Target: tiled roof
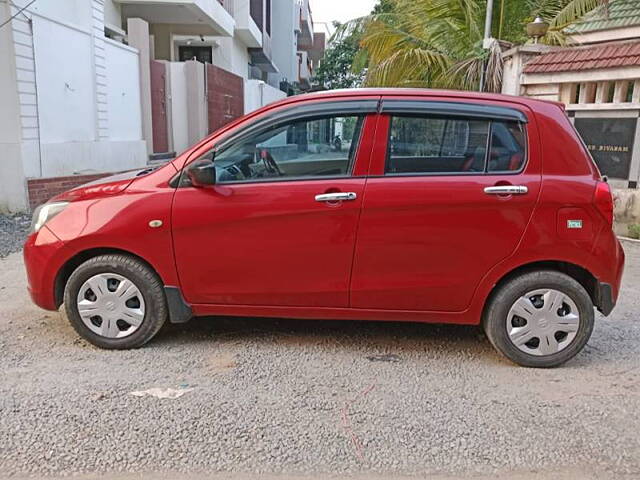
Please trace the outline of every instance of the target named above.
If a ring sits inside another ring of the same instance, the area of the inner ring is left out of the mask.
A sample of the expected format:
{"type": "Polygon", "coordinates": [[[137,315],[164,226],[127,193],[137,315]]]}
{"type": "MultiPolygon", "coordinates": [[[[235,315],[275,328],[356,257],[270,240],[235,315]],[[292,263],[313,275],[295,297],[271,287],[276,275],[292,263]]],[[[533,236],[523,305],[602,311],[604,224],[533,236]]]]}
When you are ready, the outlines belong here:
{"type": "Polygon", "coordinates": [[[640,25],[640,1],[636,0],[611,0],[606,4],[602,5],[586,15],[581,20],[566,28],[565,32],[569,34],[580,34],[603,30],[627,27],[636,25],[640,25]]]}
{"type": "Polygon", "coordinates": [[[523,70],[524,73],[540,73],[563,72],[602,69],[630,66],[640,66],[640,41],[622,42],[585,47],[563,48],[540,55],[526,64],[523,70]]]}

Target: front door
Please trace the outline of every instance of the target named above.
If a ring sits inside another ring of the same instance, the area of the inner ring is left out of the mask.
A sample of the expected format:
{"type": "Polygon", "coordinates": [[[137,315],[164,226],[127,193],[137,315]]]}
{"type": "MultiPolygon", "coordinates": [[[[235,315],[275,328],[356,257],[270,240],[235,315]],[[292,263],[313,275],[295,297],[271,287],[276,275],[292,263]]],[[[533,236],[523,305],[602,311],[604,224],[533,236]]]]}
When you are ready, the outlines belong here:
{"type": "Polygon", "coordinates": [[[466,105],[426,104],[413,103],[403,109],[402,102],[394,102],[393,106],[385,105],[378,130],[383,137],[377,140],[380,146],[372,157],[372,176],[367,183],[354,263],[351,307],[362,308],[430,311],[465,311],[480,281],[491,268],[514,252],[532,215],[540,187],[539,147],[535,125],[529,124],[523,112],[466,105]]]}
{"type": "Polygon", "coordinates": [[[215,156],[217,185],[210,188],[179,188],[175,196],[172,219],[176,259],[181,284],[186,300],[193,304],[229,304],[234,305],[348,307],[349,286],[356,232],[364,191],[365,177],[353,175],[355,164],[367,163],[370,152],[361,140],[365,115],[342,113],[320,117],[291,119],[276,122],[226,143],[215,156]]]}

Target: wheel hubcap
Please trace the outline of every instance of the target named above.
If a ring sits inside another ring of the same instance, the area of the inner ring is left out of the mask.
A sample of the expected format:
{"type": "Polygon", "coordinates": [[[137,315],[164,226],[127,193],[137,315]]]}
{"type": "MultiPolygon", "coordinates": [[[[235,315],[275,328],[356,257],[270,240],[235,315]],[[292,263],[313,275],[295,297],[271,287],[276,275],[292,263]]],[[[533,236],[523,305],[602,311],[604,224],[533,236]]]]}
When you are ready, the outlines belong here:
{"type": "Polygon", "coordinates": [[[567,295],[557,290],[551,289],[539,289],[527,293],[515,301],[508,314],[506,323],[508,336],[513,344],[522,351],[529,354],[539,356],[551,355],[565,349],[574,339],[580,326],[580,318],[578,309],[574,301],[567,295]]]}
{"type": "Polygon", "coordinates": [[[112,273],[103,273],[94,276],[87,280],[81,287],[77,297],[77,308],[83,323],[92,331],[98,335],[108,338],[124,338],[134,333],[142,324],[145,314],[145,305],[143,296],[135,284],[123,276],[112,273]]]}

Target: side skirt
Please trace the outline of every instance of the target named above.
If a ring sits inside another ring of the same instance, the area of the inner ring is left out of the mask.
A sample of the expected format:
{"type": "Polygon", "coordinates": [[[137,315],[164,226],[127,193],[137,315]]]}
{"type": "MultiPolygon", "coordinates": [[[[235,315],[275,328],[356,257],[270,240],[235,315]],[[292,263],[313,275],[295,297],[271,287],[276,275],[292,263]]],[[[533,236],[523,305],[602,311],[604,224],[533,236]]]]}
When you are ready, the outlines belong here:
{"type": "Polygon", "coordinates": [[[469,310],[462,312],[414,311],[400,310],[386,310],[324,307],[267,306],[235,305],[193,304],[193,316],[227,316],[300,319],[319,320],[354,320],[377,321],[401,321],[423,323],[436,323],[470,325],[480,325],[480,314],[475,314],[469,310]]]}

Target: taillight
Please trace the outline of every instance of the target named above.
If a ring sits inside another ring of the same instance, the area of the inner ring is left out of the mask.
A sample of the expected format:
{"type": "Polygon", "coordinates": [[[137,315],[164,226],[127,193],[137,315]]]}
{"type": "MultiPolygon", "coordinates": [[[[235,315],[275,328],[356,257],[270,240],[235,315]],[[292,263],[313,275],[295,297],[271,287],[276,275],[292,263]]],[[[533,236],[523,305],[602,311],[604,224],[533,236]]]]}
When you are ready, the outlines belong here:
{"type": "Polygon", "coordinates": [[[598,182],[594,196],[594,203],[600,213],[610,226],[613,226],[614,214],[614,204],[612,194],[608,183],[604,182],[598,182]]]}

